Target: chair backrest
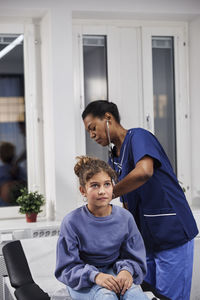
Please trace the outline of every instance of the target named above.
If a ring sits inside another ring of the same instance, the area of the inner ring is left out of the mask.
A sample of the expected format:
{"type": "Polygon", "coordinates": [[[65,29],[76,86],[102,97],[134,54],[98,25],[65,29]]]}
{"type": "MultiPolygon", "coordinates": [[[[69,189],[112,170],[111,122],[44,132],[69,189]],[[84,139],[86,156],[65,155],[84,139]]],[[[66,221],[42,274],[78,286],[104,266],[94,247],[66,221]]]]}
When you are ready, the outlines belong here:
{"type": "Polygon", "coordinates": [[[2,249],[9,277],[12,287],[17,288],[23,285],[31,283],[34,283],[25,254],[22,247],[21,242],[18,240],[7,243],[2,249]]]}

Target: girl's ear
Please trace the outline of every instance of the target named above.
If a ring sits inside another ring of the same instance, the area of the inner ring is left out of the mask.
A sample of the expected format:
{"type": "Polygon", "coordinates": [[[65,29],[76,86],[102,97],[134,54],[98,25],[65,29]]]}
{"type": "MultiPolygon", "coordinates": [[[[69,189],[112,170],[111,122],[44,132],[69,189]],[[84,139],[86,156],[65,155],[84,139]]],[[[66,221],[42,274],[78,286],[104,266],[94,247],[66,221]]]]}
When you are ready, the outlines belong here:
{"type": "Polygon", "coordinates": [[[79,189],[80,193],[84,196],[86,196],[86,191],[84,187],[82,186],[80,186],[79,189]]]}

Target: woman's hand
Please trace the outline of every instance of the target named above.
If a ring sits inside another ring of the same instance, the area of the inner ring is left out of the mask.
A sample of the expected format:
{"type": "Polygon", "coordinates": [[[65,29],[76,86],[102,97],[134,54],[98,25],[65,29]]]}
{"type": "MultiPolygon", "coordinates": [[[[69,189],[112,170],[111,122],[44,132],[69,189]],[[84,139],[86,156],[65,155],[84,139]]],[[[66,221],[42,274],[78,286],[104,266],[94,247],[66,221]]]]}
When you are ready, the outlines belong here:
{"type": "Polygon", "coordinates": [[[124,295],[127,290],[132,286],[133,280],[132,276],[127,270],[123,270],[121,271],[120,271],[116,277],[116,279],[120,287],[121,293],[121,295],[124,295]]]}
{"type": "Polygon", "coordinates": [[[117,277],[115,277],[109,274],[102,273],[98,273],[96,277],[95,278],[95,283],[103,287],[113,291],[117,294],[120,294],[121,289],[120,287],[119,280],[117,280],[117,277]]]}

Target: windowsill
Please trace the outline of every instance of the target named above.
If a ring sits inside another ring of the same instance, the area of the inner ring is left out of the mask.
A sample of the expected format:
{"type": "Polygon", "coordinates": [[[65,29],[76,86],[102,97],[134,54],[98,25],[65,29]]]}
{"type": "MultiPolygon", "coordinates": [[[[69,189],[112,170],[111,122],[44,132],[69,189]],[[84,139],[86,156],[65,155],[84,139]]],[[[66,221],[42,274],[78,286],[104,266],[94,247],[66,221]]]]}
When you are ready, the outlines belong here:
{"type": "Polygon", "coordinates": [[[13,230],[31,228],[46,227],[54,225],[60,225],[60,222],[58,221],[48,221],[44,218],[40,217],[37,219],[37,222],[30,223],[26,222],[25,215],[24,218],[17,219],[13,219],[1,220],[1,227],[0,232],[5,231],[9,231],[13,230]]]}
{"type": "Polygon", "coordinates": [[[23,219],[19,219],[5,220],[1,221],[0,238],[0,255],[1,253],[2,247],[3,247],[5,243],[15,240],[19,240],[37,238],[44,238],[57,236],[59,235],[60,227],[60,222],[56,221],[47,221],[43,218],[38,218],[37,222],[30,223],[26,222],[26,218],[21,218],[23,219]]]}

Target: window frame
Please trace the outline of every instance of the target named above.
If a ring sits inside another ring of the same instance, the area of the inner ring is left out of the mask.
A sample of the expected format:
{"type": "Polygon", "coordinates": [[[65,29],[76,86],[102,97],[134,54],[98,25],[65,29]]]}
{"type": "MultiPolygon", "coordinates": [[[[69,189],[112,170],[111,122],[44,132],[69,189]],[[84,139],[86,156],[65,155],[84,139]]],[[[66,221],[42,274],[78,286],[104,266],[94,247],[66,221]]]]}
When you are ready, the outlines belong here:
{"type": "MultiPolygon", "coordinates": [[[[36,39],[36,32],[35,27],[31,20],[26,22],[18,23],[11,23],[4,22],[0,23],[0,34],[24,34],[24,75],[25,97],[26,125],[26,139],[27,161],[27,167],[28,189],[34,191],[36,190],[44,194],[45,189],[44,182],[43,136],[43,119],[42,115],[41,92],[41,86],[37,79],[37,75],[39,70],[38,50],[37,48],[38,43],[36,39]]],[[[24,218],[24,216],[19,213],[19,207],[17,206],[9,207],[0,207],[0,220],[18,218],[24,218]]],[[[40,216],[44,217],[46,212],[46,206],[40,216]]]]}
{"type": "MultiPolygon", "coordinates": [[[[77,111],[77,115],[76,119],[78,120],[84,106],[83,74],[82,57],[81,48],[82,50],[81,36],[84,34],[101,34],[107,36],[108,83],[109,91],[109,100],[116,102],[120,109],[123,108],[120,97],[121,97],[120,85],[121,83],[119,65],[120,55],[119,46],[117,43],[119,33],[118,29],[123,28],[136,28],[138,43],[138,62],[136,67],[138,74],[138,80],[136,84],[138,87],[138,124],[154,133],[153,126],[149,127],[146,121],[146,117],[148,114],[153,121],[153,84],[152,61],[152,51],[151,36],[174,36],[174,42],[175,93],[176,101],[176,125],[177,159],[177,175],[178,179],[183,185],[186,190],[186,196],[190,205],[192,205],[191,201],[191,159],[190,136],[190,114],[189,91],[189,83],[188,76],[189,72],[188,61],[188,24],[184,22],[156,21],[137,21],[89,20],[79,20],[77,19],[73,21],[73,34],[75,49],[74,54],[79,60],[75,59],[75,98],[77,111]],[[78,36],[79,42],[77,43],[74,35],[78,36]]],[[[77,143],[76,149],[80,151],[79,153],[85,153],[85,131],[82,120],[79,124],[77,121],[77,143]]]]}
{"type": "Polygon", "coordinates": [[[144,106],[144,121],[143,121],[145,128],[153,132],[154,134],[154,126],[153,122],[154,118],[153,107],[153,83],[152,60],[152,36],[172,36],[174,39],[174,65],[175,87],[175,95],[176,139],[177,171],[177,177],[183,188],[184,186],[187,199],[190,205],[192,205],[191,200],[191,167],[190,128],[190,106],[189,102],[188,61],[188,47],[187,28],[186,24],[181,24],[183,25],[171,27],[173,26],[143,27],[142,30],[142,44],[143,68],[143,88],[144,96],[143,100],[144,106]],[[146,120],[149,118],[150,122],[146,120]]]}

